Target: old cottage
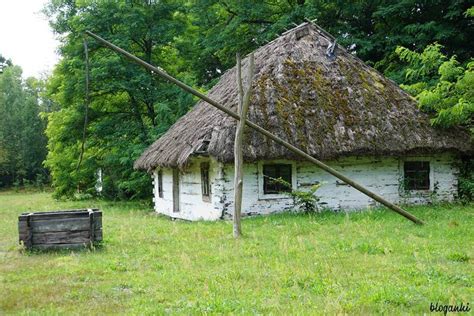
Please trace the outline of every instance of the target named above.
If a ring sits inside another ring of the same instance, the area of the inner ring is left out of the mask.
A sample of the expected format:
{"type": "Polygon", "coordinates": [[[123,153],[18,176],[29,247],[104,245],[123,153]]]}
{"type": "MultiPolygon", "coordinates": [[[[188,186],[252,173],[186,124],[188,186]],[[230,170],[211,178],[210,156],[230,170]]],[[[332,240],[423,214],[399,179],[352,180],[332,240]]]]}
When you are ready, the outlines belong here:
{"type": "MultiPolygon", "coordinates": [[[[439,130],[432,127],[427,115],[419,111],[415,101],[394,83],[337,45],[331,35],[314,25],[305,23],[285,33],[273,41],[255,51],[255,68],[254,92],[249,111],[249,119],[274,133],[395,203],[425,203],[433,200],[453,200],[457,193],[458,163],[462,155],[472,154],[473,146],[469,134],[463,130],[439,130]]],[[[197,103],[191,111],[176,122],[169,131],[152,144],[135,163],[135,167],[152,173],[154,186],[154,201],[156,211],[176,218],[213,220],[229,216],[233,213],[233,145],[236,121],[202,101],[197,103]]],[[[280,177],[290,183],[294,189],[305,189],[317,183],[324,183],[317,193],[327,207],[340,210],[359,209],[374,205],[374,201],[311,164],[299,159],[285,149],[248,128],[244,143],[244,169],[243,214],[266,214],[292,208],[292,201],[285,192],[285,188],[270,179],[280,177]]],[[[226,72],[207,95],[235,111],[237,102],[236,69],[232,68],[226,72]]],[[[243,60],[244,74],[248,60],[243,60]]]]}

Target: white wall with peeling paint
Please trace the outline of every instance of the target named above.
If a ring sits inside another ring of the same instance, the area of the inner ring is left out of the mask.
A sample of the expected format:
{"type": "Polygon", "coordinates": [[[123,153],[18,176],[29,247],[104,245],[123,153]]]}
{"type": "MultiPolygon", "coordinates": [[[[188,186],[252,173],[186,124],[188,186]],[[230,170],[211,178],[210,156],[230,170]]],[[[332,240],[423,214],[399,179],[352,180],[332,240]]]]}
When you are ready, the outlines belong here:
{"type": "MultiPolygon", "coordinates": [[[[456,157],[448,153],[434,156],[420,156],[404,158],[387,157],[389,158],[351,157],[327,162],[330,166],[394,203],[409,204],[424,204],[433,201],[451,201],[456,197],[458,182],[458,169],[456,165],[456,157]],[[403,163],[406,160],[430,161],[430,190],[406,192],[402,187],[403,179],[403,163]]],[[[172,177],[172,169],[163,168],[163,198],[158,197],[157,173],[154,174],[154,192],[155,210],[159,213],[173,217],[191,220],[215,220],[221,218],[231,218],[233,210],[233,165],[220,163],[212,159],[200,158],[195,158],[184,172],[180,172],[180,212],[173,212],[172,177]],[[200,165],[202,161],[210,161],[211,201],[203,201],[201,192],[200,165]]],[[[322,206],[335,210],[348,211],[373,207],[377,205],[373,200],[310,163],[284,160],[267,161],[267,163],[292,163],[292,185],[299,190],[309,189],[313,184],[324,183],[316,193],[321,199],[322,206]]],[[[293,200],[284,194],[274,194],[268,195],[263,193],[263,162],[248,163],[244,167],[243,206],[242,213],[246,215],[267,214],[284,211],[293,208],[293,200]]]]}
{"type": "Polygon", "coordinates": [[[155,171],[152,177],[153,181],[154,208],[156,212],[175,218],[191,220],[212,220],[219,219],[222,215],[222,205],[221,201],[222,195],[222,186],[221,181],[222,175],[222,164],[212,159],[197,158],[192,160],[186,170],[179,173],[180,208],[179,212],[174,212],[173,207],[173,178],[172,169],[168,168],[162,168],[163,198],[160,198],[158,192],[158,170],[155,171]],[[201,185],[201,181],[200,162],[208,161],[210,163],[209,176],[211,187],[211,193],[210,200],[203,199],[201,185]]]}

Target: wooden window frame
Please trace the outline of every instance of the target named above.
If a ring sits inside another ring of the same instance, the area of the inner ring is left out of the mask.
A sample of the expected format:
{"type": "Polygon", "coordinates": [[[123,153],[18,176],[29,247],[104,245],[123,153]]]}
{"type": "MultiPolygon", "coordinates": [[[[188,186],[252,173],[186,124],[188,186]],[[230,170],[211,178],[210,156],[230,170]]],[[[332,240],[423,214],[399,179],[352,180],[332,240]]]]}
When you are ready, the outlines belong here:
{"type": "Polygon", "coordinates": [[[293,187],[293,165],[289,163],[264,163],[262,165],[263,187],[263,194],[267,196],[270,195],[281,195],[291,191],[293,187]],[[291,184],[291,188],[282,189],[284,185],[276,185],[277,189],[270,189],[272,178],[281,178],[291,184]],[[269,171],[268,168],[276,168],[274,174],[271,176],[268,175],[269,171]],[[288,173],[289,170],[289,175],[284,179],[285,174],[283,173],[288,173]],[[283,167],[288,169],[282,172],[283,167]]]}
{"type": "Polygon", "coordinates": [[[408,160],[403,162],[403,172],[404,190],[408,192],[413,191],[429,191],[431,187],[431,181],[430,177],[431,171],[431,166],[430,161],[424,160],[408,160]]]}
{"type": "Polygon", "coordinates": [[[202,197],[203,201],[210,202],[211,198],[211,194],[210,173],[210,166],[209,162],[203,162],[200,164],[201,184],[201,189],[202,197]]]}

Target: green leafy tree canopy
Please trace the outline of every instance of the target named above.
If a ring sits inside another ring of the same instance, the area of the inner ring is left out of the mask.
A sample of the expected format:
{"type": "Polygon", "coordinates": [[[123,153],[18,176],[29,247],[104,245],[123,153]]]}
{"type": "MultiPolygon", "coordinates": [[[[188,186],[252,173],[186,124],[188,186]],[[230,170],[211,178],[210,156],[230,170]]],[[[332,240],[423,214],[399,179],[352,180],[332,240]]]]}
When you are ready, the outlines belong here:
{"type": "Polygon", "coordinates": [[[474,136],[473,120],[474,118],[474,60],[463,65],[453,56],[449,58],[441,51],[442,46],[438,44],[435,44],[427,46],[421,54],[403,47],[397,47],[396,52],[402,61],[406,62],[408,66],[406,69],[406,79],[407,83],[401,86],[418,99],[420,108],[434,115],[433,124],[441,127],[464,126],[470,128],[474,136]]]}

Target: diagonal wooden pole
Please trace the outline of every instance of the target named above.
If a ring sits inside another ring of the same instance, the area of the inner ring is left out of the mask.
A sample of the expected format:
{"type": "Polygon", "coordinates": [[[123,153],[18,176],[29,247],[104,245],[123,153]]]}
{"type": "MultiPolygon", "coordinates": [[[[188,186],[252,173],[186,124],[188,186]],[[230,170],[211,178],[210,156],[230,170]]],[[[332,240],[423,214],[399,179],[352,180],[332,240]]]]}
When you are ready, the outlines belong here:
{"type": "MultiPolygon", "coordinates": [[[[329,166],[289,143],[249,120],[245,120],[245,124],[249,127],[288,149],[295,154],[311,162],[342,181],[397,213],[417,224],[423,225],[423,221],[391,202],[379,195],[373,192],[329,166]]],[[[240,116],[224,106],[189,86],[166,73],[165,71],[146,62],[115,45],[105,40],[99,36],[87,30],[86,34],[92,37],[105,46],[123,55],[132,61],[142,66],[159,76],[178,86],[185,91],[190,93],[196,96],[235,119],[240,121],[240,116]]]]}

